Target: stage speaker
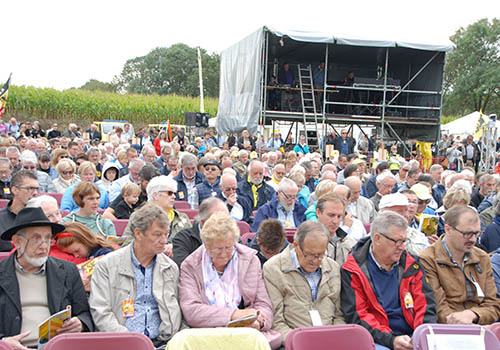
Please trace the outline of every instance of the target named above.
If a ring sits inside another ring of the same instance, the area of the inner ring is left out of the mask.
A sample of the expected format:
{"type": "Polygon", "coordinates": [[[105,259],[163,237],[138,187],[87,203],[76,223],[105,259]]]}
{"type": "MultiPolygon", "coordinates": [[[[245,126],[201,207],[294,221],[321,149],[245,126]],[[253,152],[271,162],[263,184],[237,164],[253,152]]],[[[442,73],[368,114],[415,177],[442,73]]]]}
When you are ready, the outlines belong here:
{"type": "Polygon", "coordinates": [[[209,123],[208,120],[210,116],[209,114],[205,113],[196,113],[196,127],[209,127],[209,123]]]}
{"type": "Polygon", "coordinates": [[[185,115],[185,123],[184,121],[185,126],[196,126],[197,118],[197,114],[199,114],[200,113],[192,112],[186,112],[185,115]]]}

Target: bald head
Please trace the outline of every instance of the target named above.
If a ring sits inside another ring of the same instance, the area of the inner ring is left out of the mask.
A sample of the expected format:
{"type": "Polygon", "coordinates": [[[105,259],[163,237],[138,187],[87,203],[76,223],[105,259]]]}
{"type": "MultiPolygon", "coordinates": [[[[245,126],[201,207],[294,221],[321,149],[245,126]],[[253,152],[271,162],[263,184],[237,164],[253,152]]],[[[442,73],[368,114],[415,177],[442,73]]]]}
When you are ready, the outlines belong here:
{"type": "Polygon", "coordinates": [[[350,189],[351,198],[350,199],[351,202],[355,202],[358,200],[361,193],[362,185],[361,180],[356,176],[350,176],[344,180],[344,184],[350,189]]]}
{"type": "Polygon", "coordinates": [[[336,185],[333,191],[335,193],[339,195],[345,202],[346,203],[348,203],[350,199],[350,188],[345,185],[336,185]]]}

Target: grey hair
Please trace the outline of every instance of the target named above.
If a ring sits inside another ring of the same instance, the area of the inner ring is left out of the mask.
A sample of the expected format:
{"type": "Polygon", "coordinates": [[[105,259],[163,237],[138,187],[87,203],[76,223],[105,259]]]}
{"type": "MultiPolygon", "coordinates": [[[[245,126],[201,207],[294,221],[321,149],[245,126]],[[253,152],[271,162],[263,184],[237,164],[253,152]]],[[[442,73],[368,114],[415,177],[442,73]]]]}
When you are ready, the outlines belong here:
{"type": "Polygon", "coordinates": [[[11,169],[12,171],[13,167],[12,164],[8,158],[4,157],[0,157],[0,163],[3,163],[8,165],[9,169],[11,169]]]}
{"type": "Polygon", "coordinates": [[[161,153],[163,153],[166,149],[170,149],[171,152],[172,150],[172,146],[171,148],[170,144],[165,144],[165,145],[161,147],[161,153]]]}
{"type": "Polygon", "coordinates": [[[389,234],[394,226],[400,228],[407,230],[408,226],[407,219],[401,215],[395,212],[389,211],[383,211],[375,218],[371,225],[371,229],[370,233],[372,240],[375,233],[389,234]]]}
{"type": "Polygon", "coordinates": [[[156,152],[154,148],[155,147],[153,147],[149,145],[145,145],[142,150],[141,152],[144,156],[146,153],[146,152],[151,151],[155,152],[155,156],[156,156],[156,152]]]}
{"type": "Polygon", "coordinates": [[[303,245],[303,243],[307,235],[313,232],[317,232],[324,235],[327,240],[330,238],[329,233],[325,226],[321,223],[316,221],[306,220],[298,227],[296,233],[295,231],[294,239],[298,244],[301,248],[303,245]]]}
{"type": "Polygon", "coordinates": [[[26,150],[22,152],[21,157],[21,163],[30,162],[37,164],[37,159],[35,153],[29,150],[26,150]]]}
{"type": "Polygon", "coordinates": [[[48,202],[53,204],[59,207],[57,200],[53,197],[48,195],[42,195],[40,196],[31,198],[28,202],[27,202],[25,207],[30,208],[37,207],[41,207],[42,204],[48,202]]]}
{"type": "Polygon", "coordinates": [[[162,209],[158,206],[153,204],[147,204],[134,211],[130,217],[129,222],[123,235],[135,236],[135,229],[137,229],[143,233],[147,231],[156,220],[159,226],[168,229],[170,225],[168,214],[162,209]]]}
{"type": "Polygon", "coordinates": [[[136,166],[137,165],[142,168],[144,165],[145,164],[143,160],[139,158],[133,158],[130,162],[128,166],[128,169],[130,169],[136,166]]]}
{"type": "Polygon", "coordinates": [[[294,188],[298,189],[298,187],[296,183],[290,179],[286,178],[283,178],[280,183],[278,187],[279,191],[282,192],[293,187],[294,188]]]}
{"type": "Polygon", "coordinates": [[[481,185],[488,181],[492,179],[495,179],[493,175],[489,174],[486,174],[482,175],[479,179],[479,184],[481,185]]]}
{"type": "Polygon", "coordinates": [[[439,164],[433,164],[430,168],[429,170],[431,174],[432,174],[440,169],[443,170],[443,167],[439,164]]]}
{"type": "Polygon", "coordinates": [[[19,157],[21,156],[21,152],[20,151],[17,147],[13,146],[9,146],[7,149],[6,154],[9,153],[16,152],[19,157]]]}
{"type": "Polygon", "coordinates": [[[163,175],[157,176],[152,178],[149,182],[146,189],[147,194],[148,198],[148,201],[154,201],[153,194],[163,190],[167,188],[172,191],[177,192],[177,182],[172,178],[168,176],[163,175]]]}
{"type": "Polygon", "coordinates": [[[244,154],[249,155],[249,152],[243,149],[242,148],[239,152],[238,150],[238,155],[239,157],[244,154]]]}
{"type": "Polygon", "coordinates": [[[94,153],[98,153],[99,157],[101,156],[101,152],[99,148],[95,147],[91,147],[87,152],[88,157],[89,156],[94,153]]]}
{"type": "Polygon", "coordinates": [[[185,153],[181,158],[181,166],[185,166],[193,164],[197,164],[197,160],[196,156],[190,153],[185,153]]]}
{"type": "Polygon", "coordinates": [[[210,217],[209,213],[211,208],[212,208],[219,204],[224,205],[226,204],[223,201],[216,197],[209,197],[202,201],[202,202],[199,207],[199,213],[198,217],[199,221],[205,221],[210,217]]]}
{"type": "Polygon", "coordinates": [[[386,172],[384,171],[376,177],[376,182],[382,184],[388,178],[390,178],[395,180],[395,178],[390,172],[386,172]]]}

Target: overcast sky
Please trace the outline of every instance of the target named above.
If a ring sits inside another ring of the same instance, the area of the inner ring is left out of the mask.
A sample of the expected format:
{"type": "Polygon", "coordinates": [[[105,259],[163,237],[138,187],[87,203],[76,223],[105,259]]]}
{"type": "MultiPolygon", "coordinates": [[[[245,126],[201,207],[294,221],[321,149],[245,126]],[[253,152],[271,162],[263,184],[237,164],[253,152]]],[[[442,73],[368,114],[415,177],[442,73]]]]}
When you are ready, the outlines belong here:
{"type": "Polygon", "coordinates": [[[387,1],[325,0],[289,1],[273,0],[233,1],[147,0],[98,0],[11,0],[2,2],[0,9],[0,20],[2,31],[0,43],[0,85],[13,73],[12,84],[62,89],[81,86],[90,79],[108,82],[120,72],[126,60],[144,55],[156,47],[165,47],[181,42],[193,47],[199,46],[209,51],[218,53],[264,25],[282,29],[294,29],[326,32],[333,35],[372,39],[404,40],[419,43],[448,43],[448,39],[458,29],[486,17],[500,16],[500,0],[453,1],[449,0],[387,1]]]}

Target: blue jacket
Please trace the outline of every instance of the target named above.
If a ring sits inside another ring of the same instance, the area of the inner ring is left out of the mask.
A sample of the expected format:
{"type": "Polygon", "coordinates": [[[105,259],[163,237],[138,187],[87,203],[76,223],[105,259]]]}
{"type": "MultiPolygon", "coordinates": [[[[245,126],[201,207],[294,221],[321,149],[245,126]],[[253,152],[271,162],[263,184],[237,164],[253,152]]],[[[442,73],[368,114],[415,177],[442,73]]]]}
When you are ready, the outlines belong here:
{"type": "Polygon", "coordinates": [[[248,199],[252,206],[252,210],[256,210],[265,204],[272,200],[275,193],[275,191],[271,186],[264,182],[262,182],[262,186],[257,191],[258,195],[258,199],[257,206],[254,206],[254,201],[252,189],[252,185],[247,181],[247,178],[243,178],[237,185],[237,195],[248,199]]]}
{"type": "MultiPolygon", "coordinates": [[[[181,170],[178,175],[173,179],[176,180],[178,185],[177,189],[176,200],[188,201],[188,191],[186,186],[183,180],[183,171],[181,170]]],[[[197,185],[203,182],[205,178],[204,174],[197,171],[195,175],[195,184],[197,185]]]]}
{"type": "Polygon", "coordinates": [[[492,194],[485,198],[480,204],[477,209],[478,211],[478,213],[480,213],[485,210],[492,206],[496,197],[496,194],[492,194]]]}
{"type": "Polygon", "coordinates": [[[442,206],[443,204],[442,200],[443,200],[444,195],[446,194],[446,190],[443,184],[435,184],[432,188],[432,195],[434,199],[438,205],[438,208],[442,206]]]}
{"type": "MultiPolygon", "coordinates": [[[[277,196],[274,199],[260,208],[257,213],[252,227],[252,232],[257,232],[261,222],[266,219],[272,218],[276,219],[278,218],[278,214],[277,210],[279,202],[277,196]]],[[[306,209],[303,205],[296,201],[293,212],[294,223],[297,228],[305,219],[305,213],[306,209]]]]}
{"type": "Polygon", "coordinates": [[[372,198],[378,191],[378,189],[376,185],[376,175],[373,175],[366,181],[365,186],[365,191],[364,196],[367,198],[372,198]]]}
{"type": "Polygon", "coordinates": [[[481,246],[482,244],[489,254],[490,253],[500,248],[500,225],[497,223],[500,222],[500,217],[497,216],[493,218],[492,222],[487,226],[485,231],[480,240],[481,246]]]}
{"type": "MultiPolygon", "coordinates": [[[[250,225],[252,225],[254,218],[253,212],[252,203],[250,203],[247,197],[237,196],[237,203],[242,207],[243,211],[243,218],[240,220],[246,222],[250,225]]],[[[223,197],[222,192],[216,196],[223,201],[226,205],[230,214],[233,207],[227,203],[227,199],[223,197]]]]}
{"type": "Polygon", "coordinates": [[[500,247],[491,258],[491,265],[494,279],[497,289],[497,297],[500,298],[500,247]]]}
{"type": "Polygon", "coordinates": [[[206,179],[201,183],[196,185],[196,189],[198,193],[198,203],[200,206],[204,199],[212,197],[214,195],[211,193],[215,192],[215,196],[219,196],[222,192],[219,186],[220,182],[220,177],[218,177],[213,185],[210,185],[208,181],[206,179]]]}
{"type": "Polygon", "coordinates": [[[293,149],[294,152],[299,153],[307,154],[311,152],[310,151],[307,145],[304,145],[296,144],[294,148],[293,149]]]}
{"type": "MultiPolygon", "coordinates": [[[[61,201],[60,210],[67,210],[70,212],[75,212],[79,210],[79,208],[74,201],[72,195],[75,188],[80,182],[67,188],[64,193],[61,201]]],[[[104,209],[108,208],[110,203],[108,193],[105,189],[100,186],[98,186],[100,193],[100,204],[99,208],[104,209]]]]}

